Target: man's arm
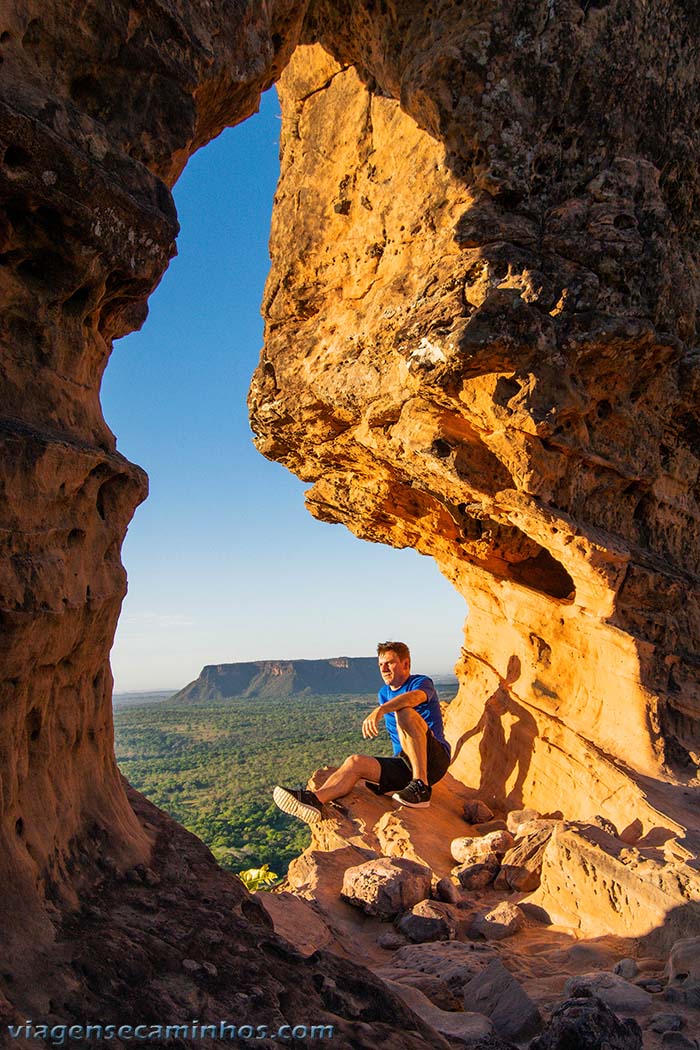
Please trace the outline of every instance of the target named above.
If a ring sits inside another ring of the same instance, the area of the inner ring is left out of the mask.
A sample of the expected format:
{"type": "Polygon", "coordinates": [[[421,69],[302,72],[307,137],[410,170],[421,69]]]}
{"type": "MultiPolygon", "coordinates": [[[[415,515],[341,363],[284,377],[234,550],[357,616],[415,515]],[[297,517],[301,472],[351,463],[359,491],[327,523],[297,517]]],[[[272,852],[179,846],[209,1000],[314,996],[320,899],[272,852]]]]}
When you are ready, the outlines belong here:
{"type": "Polygon", "coordinates": [[[362,726],[362,732],[363,738],[372,738],[377,736],[379,732],[379,723],[385,714],[407,708],[415,708],[427,700],[427,695],[422,689],[416,689],[399,694],[391,700],[377,706],[364,720],[362,726]]]}

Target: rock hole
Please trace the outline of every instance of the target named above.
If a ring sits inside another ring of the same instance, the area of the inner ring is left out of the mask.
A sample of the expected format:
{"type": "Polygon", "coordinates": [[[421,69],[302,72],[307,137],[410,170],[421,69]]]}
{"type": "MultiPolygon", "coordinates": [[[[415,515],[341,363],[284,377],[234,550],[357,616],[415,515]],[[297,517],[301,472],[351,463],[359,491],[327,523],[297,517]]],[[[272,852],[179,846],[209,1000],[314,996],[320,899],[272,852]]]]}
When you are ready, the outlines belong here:
{"type": "Polygon", "coordinates": [[[31,164],[31,156],[26,150],[19,146],[14,144],[7,147],[3,157],[3,163],[5,167],[14,170],[26,168],[31,164]]]}
{"type": "Polygon", "coordinates": [[[91,289],[91,285],[84,285],[78,289],[64,301],[63,306],[68,311],[77,314],[81,313],[89,303],[91,289]]]}
{"type": "Polygon", "coordinates": [[[3,31],[0,35],[0,43],[5,44],[11,39],[11,35],[9,31],[3,31]]]}
{"type": "Polygon", "coordinates": [[[537,555],[512,565],[511,570],[512,577],[516,582],[550,596],[558,600],[570,602],[575,599],[575,587],[573,579],[565,568],[547,550],[542,549],[537,555]]]}
{"type": "Polygon", "coordinates": [[[505,407],[511,399],[521,392],[521,385],[513,378],[502,376],[497,381],[493,396],[494,401],[501,406],[505,407]]]}
{"type": "Polygon", "coordinates": [[[85,538],[85,533],[82,529],[75,528],[70,531],[67,538],[68,547],[73,548],[79,545],[81,541],[85,538]]]}
{"type": "Polygon", "coordinates": [[[23,826],[24,828],[23,820],[20,816],[15,823],[15,831],[17,835],[21,836],[23,832],[23,826]]]}
{"type": "Polygon", "coordinates": [[[632,215],[625,213],[621,213],[614,218],[613,226],[618,229],[627,229],[635,227],[637,224],[636,220],[632,215]]]}
{"type": "Polygon", "coordinates": [[[33,708],[27,716],[26,724],[27,734],[31,741],[36,741],[40,736],[42,720],[41,713],[38,708],[33,708]]]}
{"type": "Polygon", "coordinates": [[[431,446],[431,453],[440,459],[446,459],[451,453],[452,449],[449,443],[442,439],[436,439],[431,446]]]}
{"type": "Polygon", "coordinates": [[[603,400],[597,405],[596,412],[598,418],[602,420],[603,419],[607,419],[610,415],[612,411],[611,405],[609,401],[603,400]]]}

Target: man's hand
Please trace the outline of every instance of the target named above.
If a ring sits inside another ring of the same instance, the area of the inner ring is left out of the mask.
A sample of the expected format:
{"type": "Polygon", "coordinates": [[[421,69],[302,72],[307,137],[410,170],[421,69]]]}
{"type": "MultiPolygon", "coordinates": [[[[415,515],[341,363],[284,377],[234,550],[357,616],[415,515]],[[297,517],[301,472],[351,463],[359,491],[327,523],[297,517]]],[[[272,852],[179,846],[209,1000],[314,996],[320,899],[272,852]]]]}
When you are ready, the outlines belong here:
{"type": "Polygon", "coordinates": [[[363,738],[367,739],[376,737],[379,732],[378,724],[383,717],[384,713],[380,707],[376,707],[365,719],[362,724],[362,734],[363,738]]]}

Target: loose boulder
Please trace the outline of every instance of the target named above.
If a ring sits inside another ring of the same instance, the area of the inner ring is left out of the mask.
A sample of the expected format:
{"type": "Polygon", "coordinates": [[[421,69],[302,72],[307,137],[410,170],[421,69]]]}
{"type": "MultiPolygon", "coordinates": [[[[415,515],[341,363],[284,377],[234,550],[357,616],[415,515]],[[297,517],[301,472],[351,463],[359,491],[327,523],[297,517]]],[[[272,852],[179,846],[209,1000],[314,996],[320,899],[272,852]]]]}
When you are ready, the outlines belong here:
{"type": "Polygon", "coordinates": [[[396,924],[398,930],[412,941],[416,943],[451,940],[456,936],[457,928],[449,909],[449,905],[437,901],[423,900],[398,918],[396,924]]]}
{"type": "Polygon", "coordinates": [[[473,890],[484,888],[493,882],[499,870],[500,865],[497,856],[493,853],[488,853],[480,862],[468,864],[455,870],[454,873],[463,889],[473,890]]]}
{"type": "Polygon", "coordinates": [[[542,1022],[538,1009],[514,976],[499,959],[495,959],[481,973],[477,975],[464,987],[464,1004],[466,1010],[475,1010],[485,1014],[493,1023],[500,1035],[517,1040],[525,1039],[535,1034],[541,1027],[542,1022]]]}
{"type": "Polygon", "coordinates": [[[463,865],[479,863],[493,851],[488,837],[472,837],[466,836],[453,839],[450,846],[451,855],[456,862],[463,865]]]}
{"type": "Polygon", "coordinates": [[[428,867],[407,859],[381,857],[347,869],[342,884],[341,897],[349,903],[376,917],[387,919],[392,919],[430,896],[431,880],[431,871],[428,867]]]}
{"type": "Polygon", "coordinates": [[[517,905],[503,901],[490,910],[479,914],[472,920],[469,930],[469,934],[474,937],[481,936],[488,940],[500,940],[510,937],[525,926],[525,915],[517,905]]]}
{"type": "Polygon", "coordinates": [[[463,812],[464,817],[467,822],[473,825],[481,824],[489,821],[493,819],[494,813],[486,803],[479,799],[472,799],[464,803],[463,812]]]}
{"type": "Polygon", "coordinates": [[[700,1008],[700,937],[691,937],[677,940],[671,950],[665,972],[668,983],[667,990],[680,993],[677,1001],[681,1001],[692,1007],[700,1008]]]}
{"type": "Polygon", "coordinates": [[[642,1031],[635,1019],[619,1019],[608,1005],[598,998],[574,998],[565,1001],[555,1009],[545,1031],[531,1042],[528,1050],[602,1050],[642,1050],[642,1031]]]}
{"type": "Polygon", "coordinates": [[[599,998],[617,1013],[633,1014],[649,1010],[654,1002],[652,996],[643,989],[629,982],[619,975],[612,972],[604,971],[600,972],[592,972],[572,977],[566,982],[565,991],[568,996],[579,998],[587,996],[599,998]]]}

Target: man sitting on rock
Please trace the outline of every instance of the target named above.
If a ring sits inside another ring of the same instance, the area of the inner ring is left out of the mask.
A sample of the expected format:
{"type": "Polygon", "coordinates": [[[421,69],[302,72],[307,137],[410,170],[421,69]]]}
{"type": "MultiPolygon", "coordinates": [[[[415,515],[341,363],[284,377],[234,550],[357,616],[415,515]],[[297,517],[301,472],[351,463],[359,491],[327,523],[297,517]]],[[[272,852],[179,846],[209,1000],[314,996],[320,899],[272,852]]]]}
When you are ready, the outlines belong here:
{"type": "Polygon", "coordinates": [[[444,776],[450,763],[450,746],[445,739],[440,705],[435,687],[430,677],[410,673],[410,651],[404,642],[384,642],[377,646],[379,669],[385,684],[378,693],[379,704],[362,722],[362,734],[365,739],[375,738],[379,732],[379,722],[383,718],[393,746],[393,757],[374,757],[356,754],[347,758],[317,791],[290,789],[276,786],[272,797],[280,809],[312,825],[322,818],[322,806],[349,793],[360,779],[364,779],[371,791],[380,795],[390,794],[399,803],[414,808],[424,808],[430,805],[431,786],[444,776]]]}

